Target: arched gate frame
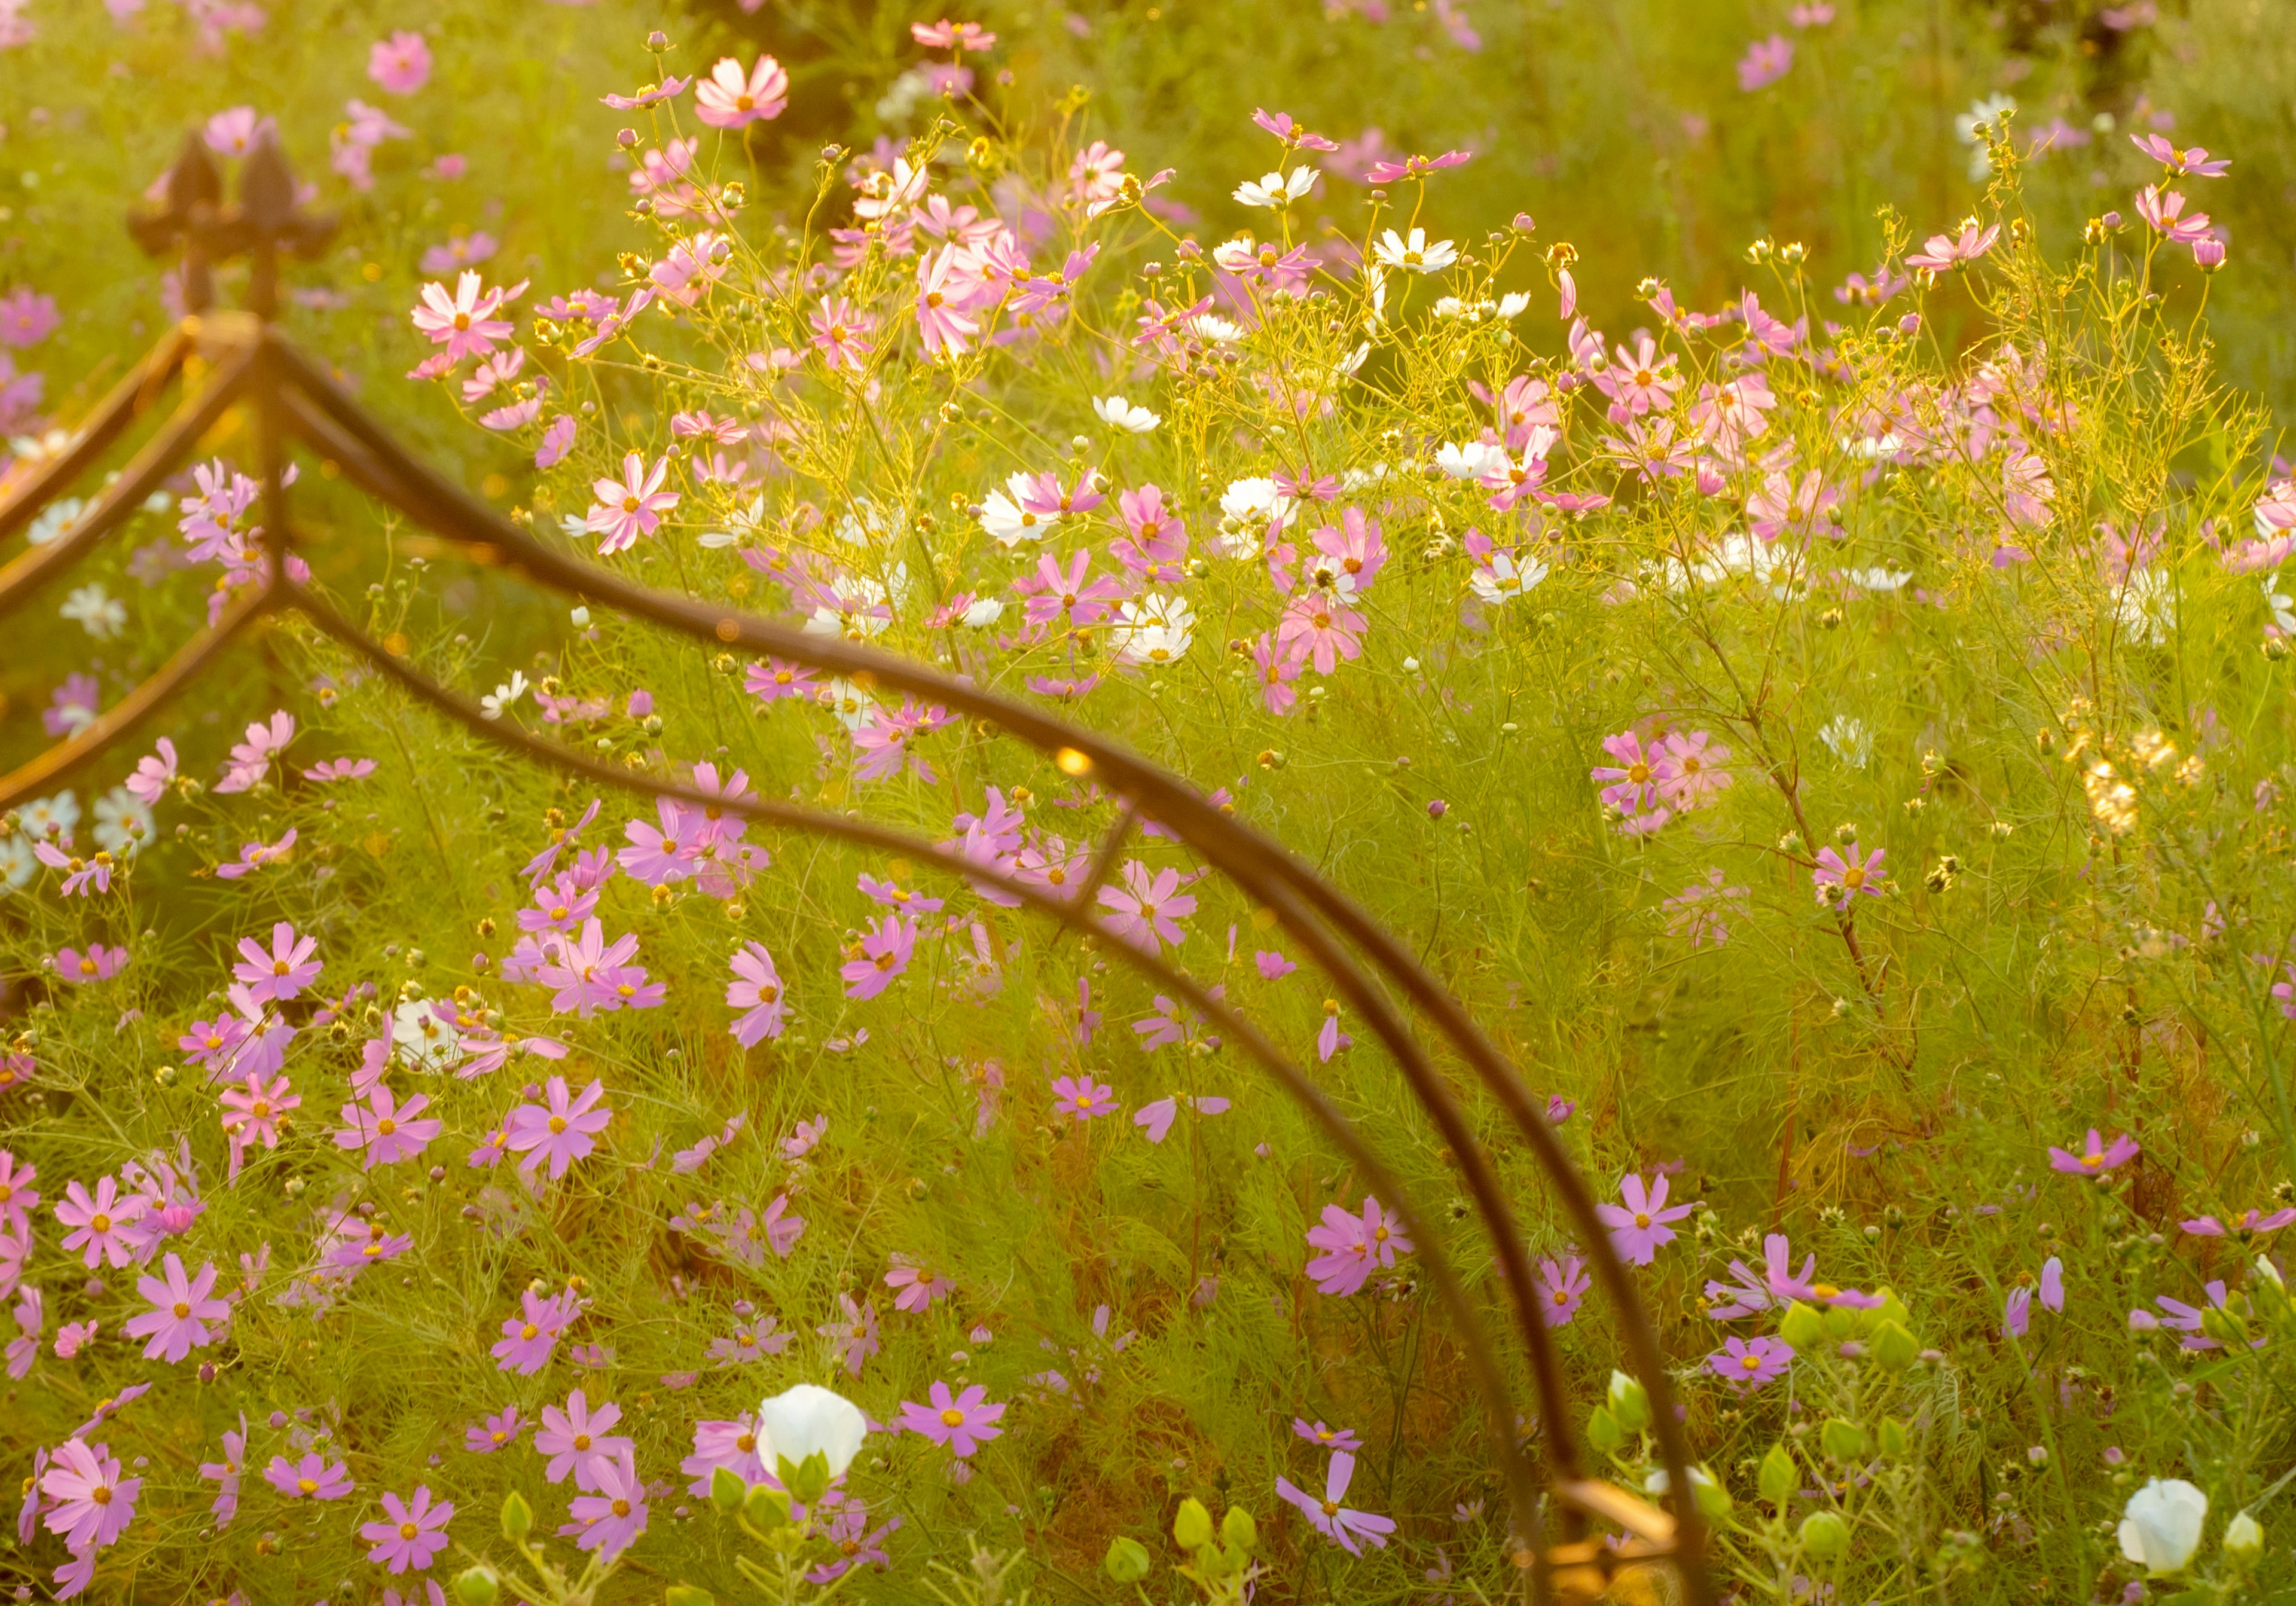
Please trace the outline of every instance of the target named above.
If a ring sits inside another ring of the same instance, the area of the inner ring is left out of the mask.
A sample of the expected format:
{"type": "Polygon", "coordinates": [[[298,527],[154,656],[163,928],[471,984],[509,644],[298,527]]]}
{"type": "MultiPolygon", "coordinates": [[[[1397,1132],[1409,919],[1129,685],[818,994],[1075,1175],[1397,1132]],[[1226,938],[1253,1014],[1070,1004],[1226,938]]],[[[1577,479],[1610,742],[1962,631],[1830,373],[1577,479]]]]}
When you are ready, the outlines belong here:
{"type": "Polygon", "coordinates": [[[1118,942],[1110,950],[1218,1026],[1305,1108],[1411,1233],[1475,1378],[1494,1461],[1506,1480],[1532,1600],[1592,1601],[1625,1564],[1668,1563],[1692,1606],[1714,1600],[1672,1391],[1652,1328],[1583,1180],[1561,1148],[1539,1101],[1452,996],[1357,905],[1286,849],[1211,805],[1177,777],[1077,725],[899,656],[637,585],[539,542],[414,457],[274,326],[279,256],[316,252],[333,225],[297,210],[292,176],[275,142],[262,143],[245,162],[236,201],[226,201],[215,164],[193,137],[168,177],[165,206],[130,217],[131,232],[154,255],[180,246],[186,315],[97,406],[68,444],[0,504],[0,542],[25,528],[181,381],[179,405],[62,535],[0,566],[0,619],[111,533],[195,453],[201,438],[234,406],[253,410],[261,476],[262,576],[119,704],[0,780],[2,813],[117,745],[152,710],[194,683],[234,640],[266,614],[296,612],[412,696],[492,744],[605,785],[897,854],[1005,893],[1078,932],[1099,932],[1095,897],[1140,820],[1159,823],[1273,914],[1390,1055],[1456,1161],[1502,1270],[1537,1398],[1539,1435],[1522,1440],[1499,1353],[1423,1213],[1328,1095],[1263,1034],[1163,957],[1118,942]],[[297,543],[286,485],[287,451],[298,441],[475,563],[724,648],[747,650],[944,704],[1040,750],[1070,778],[1092,778],[1119,803],[1075,892],[1059,897],[887,825],[761,798],[730,799],[635,774],[485,717],[477,705],[393,655],[283,566],[297,543]],[[1535,1157],[1613,1305],[1631,1369],[1647,1389],[1670,1511],[1589,1474],[1514,1211],[1431,1052],[1439,1046],[1471,1071],[1535,1157]],[[214,309],[210,267],[239,254],[253,258],[247,310],[214,309]],[[1618,1539],[1587,1536],[1588,1518],[1624,1530],[1618,1539]]]}

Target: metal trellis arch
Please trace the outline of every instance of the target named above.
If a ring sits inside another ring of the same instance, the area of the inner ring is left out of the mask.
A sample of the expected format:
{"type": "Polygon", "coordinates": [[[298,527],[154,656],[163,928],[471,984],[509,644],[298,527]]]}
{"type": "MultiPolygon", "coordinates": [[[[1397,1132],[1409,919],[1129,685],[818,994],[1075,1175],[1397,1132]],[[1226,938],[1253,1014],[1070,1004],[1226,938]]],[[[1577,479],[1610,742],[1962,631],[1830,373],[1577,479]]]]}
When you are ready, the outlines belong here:
{"type": "Polygon", "coordinates": [[[1393,1175],[1322,1090],[1260,1032],[1167,960],[1122,943],[1111,950],[1215,1024],[1302,1104],[1412,1234],[1474,1375],[1495,1462],[1507,1482],[1533,1600],[1593,1601],[1622,1566],[1668,1564],[1692,1606],[1713,1601],[1683,1434],[1656,1336],[1586,1185],[1558,1143],[1541,1102],[1451,995],[1365,911],[1285,849],[1216,807],[1172,774],[1078,725],[900,656],[643,586],[554,549],[446,480],[406,450],[275,326],[280,257],[322,247],[332,225],[298,210],[291,174],[275,143],[265,141],[245,160],[235,201],[196,137],[168,176],[165,205],[130,217],[131,231],[148,252],[180,249],[185,315],[0,506],[0,542],[26,528],[180,382],[179,404],[66,530],[0,565],[0,619],[111,533],[194,454],[202,437],[234,406],[252,411],[261,478],[262,573],[119,703],[0,780],[1,813],[115,746],[161,703],[190,686],[250,625],[266,614],[296,612],[416,699],[491,743],[596,783],[898,854],[1004,893],[1067,928],[1094,933],[1095,895],[1141,821],[1159,823],[1269,911],[1392,1057],[1455,1160],[1498,1259],[1536,1394],[1540,1435],[1522,1440],[1500,1355],[1440,1245],[1393,1175]],[[284,563],[298,543],[288,502],[287,451],[298,440],[471,561],[718,646],[764,654],[940,703],[1040,750],[1070,777],[1092,779],[1119,801],[1082,885],[1058,897],[884,824],[758,798],[724,799],[625,770],[495,720],[369,637],[284,563]],[[1630,1367],[1647,1389],[1670,1511],[1591,1475],[1575,1438],[1561,1365],[1538,1307],[1524,1240],[1489,1159],[1430,1052],[1437,1044],[1472,1072],[1534,1156],[1614,1307],[1630,1367]],[[212,266],[239,254],[253,258],[245,309],[213,307],[212,266]],[[1588,1535],[1588,1519],[1622,1530],[1623,1537],[1588,1535]]]}

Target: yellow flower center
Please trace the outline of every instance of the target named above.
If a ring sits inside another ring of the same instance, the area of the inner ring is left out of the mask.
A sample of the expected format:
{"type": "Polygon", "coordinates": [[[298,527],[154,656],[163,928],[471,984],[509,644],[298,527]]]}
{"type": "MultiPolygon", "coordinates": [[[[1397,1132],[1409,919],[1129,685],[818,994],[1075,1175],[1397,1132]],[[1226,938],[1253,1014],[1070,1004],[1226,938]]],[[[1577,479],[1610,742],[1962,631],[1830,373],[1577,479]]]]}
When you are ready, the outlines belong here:
{"type": "Polygon", "coordinates": [[[962,1425],[965,1420],[964,1413],[954,1408],[942,1410],[939,1416],[946,1426],[955,1428],[962,1425]]]}

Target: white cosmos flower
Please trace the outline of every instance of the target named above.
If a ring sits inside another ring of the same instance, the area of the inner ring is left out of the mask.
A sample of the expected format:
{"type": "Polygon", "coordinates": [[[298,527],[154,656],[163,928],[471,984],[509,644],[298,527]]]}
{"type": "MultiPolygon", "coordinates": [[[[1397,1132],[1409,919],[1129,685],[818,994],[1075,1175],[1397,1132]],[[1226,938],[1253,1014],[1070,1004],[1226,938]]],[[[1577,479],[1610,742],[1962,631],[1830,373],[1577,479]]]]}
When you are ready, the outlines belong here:
{"type": "Polygon", "coordinates": [[[1241,326],[1229,319],[1206,312],[1187,319],[1186,328],[1198,338],[1218,344],[1231,344],[1241,339],[1243,332],[1241,326]]]}
{"type": "Polygon", "coordinates": [[[1095,414],[1110,427],[1136,434],[1145,434],[1156,429],[1162,421],[1160,415],[1144,407],[1132,405],[1122,395],[1095,399],[1094,406],[1095,414]]]}
{"type": "Polygon", "coordinates": [[[1474,479],[1481,474],[1494,450],[1483,442],[1470,442],[1464,444],[1446,443],[1439,449],[1436,461],[1442,471],[1450,478],[1459,479],[1474,479]]]}
{"type": "Polygon", "coordinates": [[[2122,635],[2131,642],[2157,646],[2164,643],[2177,622],[2173,578],[2161,568],[2149,566],[2131,570],[2123,583],[2114,586],[2116,622],[2122,635]]]}
{"type": "Polygon", "coordinates": [[[1243,205],[1258,208],[1282,208],[1307,193],[1313,186],[1318,176],[1314,168],[1303,166],[1286,173],[1270,172],[1259,180],[1240,184],[1234,193],[1234,199],[1243,205]]]}
{"type": "Polygon", "coordinates": [[[125,604],[111,596],[102,583],[91,583],[71,590],[60,613],[62,618],[81,624],[87,633],[100,641],[117,637],[128,623],[125,604]]]}
{"type": "Polygon", "coordinates": [[[1913,578],[1912,571],[1897,571],[1882,566],[1844,571],[1842,578],[1855,587],[1870,592],[1897,592],[1913,578]]]}
{"type": "Polygon", "coordinates": [[[1110,631],[1115,658],[1119,663],[1168,665],[1183,657],[1192,643],[1194,616],[1185,599],[1151,592],[1119,605],[1117,622],[1110,631]]]}
{"type": "Polygon", "coordinates": [[[1512,320],[1529,308],[1530,297],[1525,292],[1510,292],[1502,296],[1497,304],[1497,316],[1503,320],[1512,320]]]}
{"type": "Polygon", "coordinates": [[[130,856],[151,837],[154,827],[153,812],[141,800],[121,785],[101,795],[94,803],[93,833],[98,847],[119,856],[130,856]]]}
{"type": "Polygon", "coordinates": [[[2276,570],[2262,576],[2261,586],[2267,604],[2273,616],[2273,625],[2284,635],[2296,634],[2296,598],[2280,589],[2281,574],[2276,570]]]}
{"type": "Polygon", "coordinates": [[[1872,730],[1861,719],[1847,715],[1838,715],[1817,732],[1818,737],[1839,762],[1850,768],[1861,770],[1866,767],[1871,757],[1874,739],[1872,730]]]}
{"type": "Polygon", "coordinates": [[[855,1459],[868,1430],[867,1419],[857,1405],[832,1390],[810,1384],[800,1384],[761,1402],[758,1409],[758,1442],[757,1449],[760,1461],[772,1467],[785,1459],[794,1467],[816,1453],[824,1457],[831,1479],[842,1475],[855,1459]]]}
{"type": "Polygon", "coordinates": [[[16,815],[20,829],[35,840],[71,834],[81,817],[81,807],[73,791],[67,788],[52,797],[36,799],[20,807],[16,815]]]}
{"type": "Polygon", "coordinates": [[[1390,268],[1429,274],[1448,266],[1457,258],[1454,242],[1445,240],[1429,242],[1423,228],[1413,227],[1406,238],[1392,229],[1387,230],[1374,250],[1377,260],[1390,268]]]}
{"type": "Polygon", "coordinates": [[[1541,582],[1549,571],[1546,564],[1535,559],[1519,563],[1513,554],[1499,550],[1490,554],[1488,566],[1478,566],[1470,576],[1470,586],[1477,598],[1488,605],[1499,605],[1517,598],[1541,582]]]}
{"type": "Polygon", "coordinates": [[[78,522],[85,509],[84,500],[78,498],[63,498],[52,503],[36,518],[26,532],[27,544],[36,547],[49,544],[66,533],[78,522]]]}
{"type": "Polygon", "coordinates": [[[496,718],[522,698],[528,689],[528,684],[521,671],[514,670],[509,680],[497,685],[494,692],[481,698],[481,709],[487,718],[496,718]]]}
{"type": "Polygon", "coordinates": [[[439,1019],[429,1000],[410,1000],[398,1004],[393,1014],[392,1041],[404,1058],[414,1068],[429,1073],[443,1069],[459,1062],[463,1052],[460,1039],[451,1024],[439,1019]]]}
{"type": "Polygon", "coordinates": [[[876,704],[874,699],[867,692],[845,678],[835,678],[826,682],[817,697],[822,706],[830,709],[849,730],[857,731],[873,722],[876,704]]]}
{"type": "Polygon", "coordinates": [[[2206,1494],[2186,1480],[2152,1479],[2128,1498],[2117,1535],[2124,1556],[2156,1575],[2176,1573],[2187,1565],[2198,1549],[2209,1504],[2206,1494]]]}
{"type": "Polygon", "coordinates": [[[20,832],[0,840],[0,894],[20,889],[29,883],[37,871],[39,864],[29,839],[20,832]]]}
{"type": "Polygon", "coordinates": [[[968,627],[975,628],[987,628],[994,627],[1001,620],[1005,605],[1000,599],[993,596],[985,596],[977,599],[968,605],[962,617],[962,622],[968,627]]]}

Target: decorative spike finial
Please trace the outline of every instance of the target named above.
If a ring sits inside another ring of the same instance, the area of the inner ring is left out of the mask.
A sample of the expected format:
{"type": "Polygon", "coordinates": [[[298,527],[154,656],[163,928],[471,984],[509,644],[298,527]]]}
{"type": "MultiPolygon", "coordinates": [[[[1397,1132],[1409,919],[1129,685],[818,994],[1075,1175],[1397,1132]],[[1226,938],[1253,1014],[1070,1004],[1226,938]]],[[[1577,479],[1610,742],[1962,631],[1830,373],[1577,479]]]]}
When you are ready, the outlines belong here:
{"type": "Polygon", "coordinates": [[[213,305],[212,267],[217,263],[244,254],[253,258],[247,309],[267,320],[277,311],[277,258],[283,253],[307,258],[316,254],[334,232],[337,219],[300,210],[294,176],[275,136],[266,136],[251,151],[242,169],[236,202],[225,202],[223,178],[213,158],[196,134],[191,134],[166,182],[163,205],[131,213],[127,225],[144,252],[157,257],[179,245],[183,252],[183,289],[185,308],[196,314],[213,305]]]}

